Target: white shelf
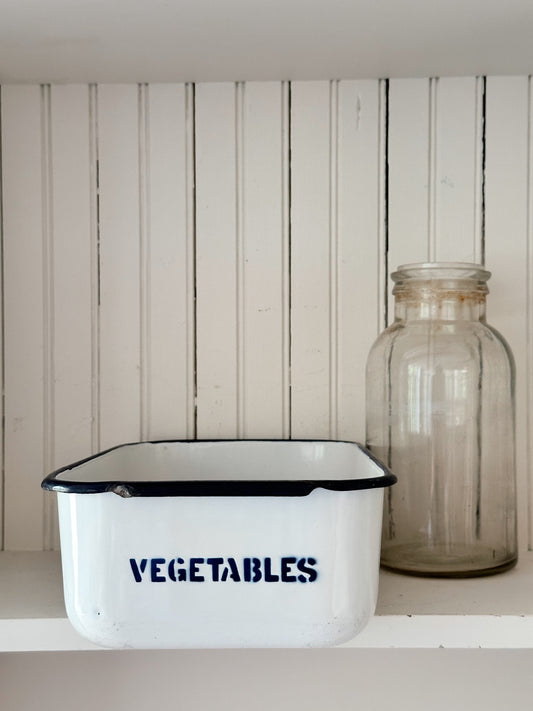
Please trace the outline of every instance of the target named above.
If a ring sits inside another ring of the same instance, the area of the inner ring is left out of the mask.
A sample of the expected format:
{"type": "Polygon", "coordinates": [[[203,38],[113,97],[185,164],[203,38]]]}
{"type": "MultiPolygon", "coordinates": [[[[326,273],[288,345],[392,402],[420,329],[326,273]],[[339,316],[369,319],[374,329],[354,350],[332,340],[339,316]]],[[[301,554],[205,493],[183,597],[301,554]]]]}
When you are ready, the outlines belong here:
{"type": "MultiPolygon", "coordinates": [[[[382,571],[377,613],[362,633],[342,648],[478,648],[533,649],[533,554],[523,555],[516,569],[493,577],[461,580],[436,580],[403,576],[382,571]]],[[[0,557],[0,652],[87,650],[100,649],[82,638],[72,627],[66,617],[63,601],[59,553],[51,552],[1,552],[0,557]]]]}
{"type": "Polygon", "coordinates": [[[232,80],[365,78],[497,74],[527,74],[531,72],[530,32],[533,10],[530,0],[463,0],[459,2],[439,3],[416,0],[373,2],[369,0],[328,0],[287,0],[283,3],[260,0],[197,0],[155,3],[151,0],[26,0],[3,7],[0,29],[0,82],[58,83],[63,82],[209,81],[232,80]]]}
{"type": "Polygon", "coordinates": [[[98,648],[80,636],[71,625],[66,616],[63,598],[60,554],[55,552],[0,552],[0,652],[87,650],[98,648]]]}
{"type": "Polygon", "coordinates": [[[380,575],[380,591],[376,615],[358,637],[344,646],[356,647],[407,648],[495,648],[508,649],[533,648],[533,553],[523,554],[516,568],[508,572],[493,576],[458,580],[444,580],[406,576],[382,571],[380,575]]]}

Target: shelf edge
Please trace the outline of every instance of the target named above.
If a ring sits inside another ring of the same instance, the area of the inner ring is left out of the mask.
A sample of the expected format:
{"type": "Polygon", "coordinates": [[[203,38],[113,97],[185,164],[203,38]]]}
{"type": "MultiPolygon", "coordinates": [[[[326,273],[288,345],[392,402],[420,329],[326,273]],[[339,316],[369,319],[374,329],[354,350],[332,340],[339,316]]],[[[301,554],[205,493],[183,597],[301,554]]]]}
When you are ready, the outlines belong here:
{"type": "MultiPolygon", "coordinates": [[[[533,649],[533,616],[460,615],[405,615],[383,616],[378,615],[371,619],[367,627],[355,638],[335,648],[338,649],[517,649],[533,649]]],[[[80,636],[66,618],[36,619],[0,619],[0,652],[87,651],[105,650],[80,636]]]]}
{"type": "Polygon", "coordinates": [[[474,649],[533,649],[533,615],[376,615],[358,636],[341,646],[345,648],[390,648],[413,649],[417,648],[474,649]]]}
{"type": "Polygon", "coordinates": [[[59,651],[85,651],[102,649],[79,635],[74,629],[67,618],[24,618],[20,619],[0,619],[0,652],[28,652],[59,651]]]}

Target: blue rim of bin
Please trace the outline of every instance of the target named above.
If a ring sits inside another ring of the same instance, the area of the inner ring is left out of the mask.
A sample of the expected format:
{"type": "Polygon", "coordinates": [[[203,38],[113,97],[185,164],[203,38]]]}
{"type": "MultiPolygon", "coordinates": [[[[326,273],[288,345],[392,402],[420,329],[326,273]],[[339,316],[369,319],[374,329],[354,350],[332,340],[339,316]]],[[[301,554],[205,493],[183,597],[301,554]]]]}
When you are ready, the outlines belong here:
{"type": "Polygon", "coordinates": [[[357,443],[337,440],[262,440],[215,439],[211,440],[160,440],[125,443],[113,447],[58,469],[46,476],[41,484],[42,489],[63,493],[81,494],[114,493],[126,498],[134,497],[207,496],[306,496],[316,489],[321,488],[334,491],[351,491],[389,487],[397,482],[397,477],[366,448],[357,443]],[[197,480],[131,481],[123,480],[75,481],[57,477],[86,463],[100,458],[109,453],[123,448],[146,444],[188,444],[233,443],[239,442],[251,443],[256,442],[264,443],[273,442],[319,444],[323,443],[352,445],[365,453],[384,473],[378,476],[349,479],[248,480],[244,479],[232,480],[197,480]]]}

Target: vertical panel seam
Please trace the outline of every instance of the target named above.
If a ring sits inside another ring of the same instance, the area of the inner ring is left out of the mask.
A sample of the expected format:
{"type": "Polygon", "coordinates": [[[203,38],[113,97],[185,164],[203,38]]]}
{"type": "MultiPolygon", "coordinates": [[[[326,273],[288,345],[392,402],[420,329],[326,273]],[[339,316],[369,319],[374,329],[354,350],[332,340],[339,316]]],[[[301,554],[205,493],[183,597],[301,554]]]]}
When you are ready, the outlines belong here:
{"type": "Polygon", "coordinates": [[[428,181],[429,185],[428,196],[428,260],[433,262],[436,258],[437,244],[437,197],[438,193],[437,188],[438,141],[437,133],[438,131],[438,77],[432,77],[429,81],[429,136],[428,159],[428,181]]]}
{"type": "Polygon", "coordinates": [[[339,320],[338,316],[339,294],[339,268],[338,264],[339,252],[338,217],[338,181],[339,151],[338,139],[339,101],[339,81],[331,80],[330,85],[329,127],[330,129],[329,144],[329,308],[329,433],[330,439],[337,439],[338,435],[339,413],[339,371],[339,320]]]}
{"type": "Polygon", "coordinates": [[[1,317],[0,323],[1,335],[0,351],[1,361],[0,365],[1,431],[0,493],[0,550],[4,550],[5,546],[5,517],[6,513],[5,492],[5,390],[4,386],[5,380],[5,302],[4,279],[5,266],[4,255],[4,221],[3,217],[4,213],[3,196],[3,147],[2,140],[3,136],[2,125],[2,87],[0,84],[0,281],[1,317]]]}
{"type": "Polygon", "coordinates": [[[378,295],[377,304],[378,308],[377,319],[377,332],[386,327],[388,322],[388,286],[389,216],[389,79],[378,81],[379,102],[378,171],[378,250],[377,281],[378,295]]]}
{"type": "MultiPolygon", "coordinates": [[[[531,363],[533,359],[533,254],[533,110],[533,96],[532,77],[528,76],[528,95],[527,110],[528,114],[527,163],[527,200],[526,219],[527,241],[526,292],[526,331],[527,335],[526,342],[526,361],[528,365],[526,379],[527,396],[526,415],[526,432],[530,434],[533,421],[533,377],[531,373],[531,363]]],[[[527,479],[528,491],[529,513],[527,534],[528,540],[528,550],[533,550],[533,492],[532,477],[533,449],[529,435],[527,439],[526,463],[529,474],[527,479]]]]}
{"type": "Polygon", "coordinates": [[[282,271],[282,360],[282,438],[291,439],[291,83],[287,81],[281,83],[282,99],[282,115],[281,119],[282,141],[282,271]]]}
{"type": "MultiPolygon", "coordinates": [[[[53,251],[53,175],[52,152],[51,103],[51,85],[41,85],[41,142],[42,146],[41,159],[42,200],[43,288],[43,461],[46,472],[54,468],[54,289],[53,280],[54,276],[53,251]]],[[[44,496],[43,501],[44,508],[43,523],[43,548],[48,551],[53,547],[54,521],[52,497],[44,496]]]]}
{"type": "Polygon", "coordinates": [[[98,91],[96,83],[88,86],[89,94],[89,133],[90,173],[89,177],[90,185],[90,212],[91,306],[91,379],[91,416],[92,420],[91,439],[91,446],[93,454],[100,450],[100,376],[100,321],[99,317],[100,297],[100,224],[99,167],[98,124],[98,91]]]}
{"type": "Polygon", "coordinates": [[[245,336],[246,327],[245,318],[246,279],[245,270],[245,224],[244,190],[245,180],[244,174],[245,168],[244,149],[244,129],[245,117],[244,113],[245,87],[245,82],[236,82],[235,87],[235,152],[236,240],[236,350],[236,390],[237,438],[245,438],[245,397],[246,369],[245,336]]]}
{"type": "Polygon", "coordinates": [[[484,264],[485,260],[485,249],[484,245],[485,235],[485,183],[486,161],[486,78],[479,75],[476,79],[475,114],[475,159],[474,192],[474,258],[477,263],[484,264]]]}
{"type": "Polygon", "coordinates": [[[187,265],[186,269],[187,317],[187,391],[186,405],[187,411],[186,418],[187,438],[197,439],[197,389],[198,385],[197,374],[197,300],[196,296],[197,282],[196,239],[196,99],[195,84],[185,84],[185,115],[186,195],[186,255],[187,265]]]}
{"type": "Polygon", "coordinates": [[[151,316],[150,309],[151,269],[150,234],[150,199],[149,126],[149,88],[147,84],[138,84],[138,121],[139,143],[138,147],[139,175],[139,226],[140,282],[139,296],[140,301],[140,407],[141,439],[145,440],[151,437],[151,316]]]}
{"type": "Polygon", "coordinates": [[[486,157],[487,153],[486,136],[487,104],[487,79],[485,75],[482,79],[482,105],[481,109],[482,117],[482,135],[481,176],[481,223],[480,228],[481,232],[480,239],[480,263],[485,265],[485,240],[486,218],[486,157]]]}

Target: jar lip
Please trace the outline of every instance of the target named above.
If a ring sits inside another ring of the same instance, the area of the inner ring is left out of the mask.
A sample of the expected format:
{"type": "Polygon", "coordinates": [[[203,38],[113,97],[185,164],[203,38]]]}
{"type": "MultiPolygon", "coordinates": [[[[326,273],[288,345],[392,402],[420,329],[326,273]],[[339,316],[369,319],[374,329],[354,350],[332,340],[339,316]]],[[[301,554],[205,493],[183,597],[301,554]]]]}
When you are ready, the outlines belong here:
{"type": "Polygon", "coordinates": [[[423,262],[419,263],[411,263],[398,266],[397,270],[390,275],[394,282],[402,281],[405,279],[468,279],[480,282],[485,282],[491,277],[491,272],[485,269],[484,266],[476,263],[460,262],[423,262]]]}

